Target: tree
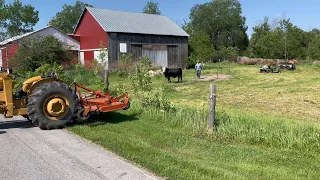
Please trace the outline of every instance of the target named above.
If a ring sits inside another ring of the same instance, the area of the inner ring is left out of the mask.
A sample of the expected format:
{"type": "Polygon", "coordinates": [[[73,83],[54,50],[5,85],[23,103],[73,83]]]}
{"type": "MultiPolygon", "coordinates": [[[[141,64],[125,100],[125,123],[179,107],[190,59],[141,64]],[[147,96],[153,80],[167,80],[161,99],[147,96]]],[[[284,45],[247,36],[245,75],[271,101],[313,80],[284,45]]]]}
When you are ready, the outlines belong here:
{"type": "MultiPolygon", "coordinates": [[[[5,20],[3,27],[4,27],[10,37],[23,34],[33,31],[33,26],[39,21],[39,17],[38,16],[39,12],[32,6],[28,4],[29,5],[22,5],[22,2],[19,0],[13,0],[15,1],[11,4],[4,5],[4,10],[2,13],[4,14],[5,20]]],[[[0,6],[3,6],[1,3],[0,4],[0,6]]]]}
{"type": "Polygon", "coordinates": [[[56,63],[58,64],[62,64],[66,62],[70,62],[72,59],[72,53],[70,47],[62,42],[58,39],[51,35],[41,38],[42,37],[33,38],[29,38],[21,40],[21,43],[25,46],[20,46],[17,51],[13,58],[10,62],[10,66],[12,66],[17,72],[21,73],[25,73],[31,71],[35,71],[39,67],[44,64],[52,64],[56,63]]]}
{"type": "Polygon", "coordinates": [[[187,33],[191,34],[190,41],[190,49],[194,52],[197,59],[203,61],[208,59],[212,59],[221,58],[220,55],[225,54],[226,49],[232,51],[232,54],[237,51],[237,54],[242,54],[246,50],[249,45],[249,39],[247,33],[246,34],[247,28],[245,24],[246,18],[242,15],[242,11],[241,4],[236,0],[216,0],[201,4],[197,4],[191,8],[190,13],[189,22],[184,24],[182,29],[185,29],[187,33]],[[223,51],[221,53],[218,51],[223,51]]]}
{"type": "MultiPolygon", "coordinates": [[[[269,20],[266,16],[263,22],[257,26],[253,27],[253,31],[252,37],[250,41],[250,47],[253,57],[263,58],[284,59],[289,59],[294,58],[303,59],[307,57],[307,53],[308,45],[310,41],[310,37],[306,36],[305,32],[301,29],[291,23],[289,19],[282,19],[278,21],[273,20],[270,25],[269,20]]],[[[308,35],[311,36],[311,34],[308,35]]]]}
{"type": "Polygon", "coordinates": [[[73,33],[74,28],[75,28],[82,13],[86,6],[87,7],[93,7],[92,5],[85,3],[84,3],[80,1],[76,1],[75,5],[72,6],[67,4],[63,5],[63,10],[60,12],[56,13],[56,16],[52,19],[50,20],[49,25],[50,25],[60,30],[65,33],[73,33]]]}
{"type": "Polygon", "coordinates": [[[230,60],[236,58],[239,53],[239,49],[235,47],[223,47],[219,52],[219,57],[223,58],[225,60],[230,60]]]}
{"type": "Polygon", "coordinates": [[[191,47],[196,55],[197,62],[198,61],[204,61],[206,62],[211,60],[216,54],[212,43],[211,42],[210,36],[204,32],[200,30],[196,30],[198,31],[194,31],[194,32],[190,38],[189,43],[191,47]]]}
{"type": "Polygon", "coordinates": [[[0,41],[3,41],[6,37],[5,29],[4,26],[6,19],[5,3],[5,1],[4,0],[0,0],[0,41]]]}
{"type": "Polygon", "coordinates": [[[193,31],[195,32],[199,30],[203,31],[209,37],[215,51],[219,51],[223,48],[231,47],[235,47],[239,49],[241,54],[246,49],[249,44],[249,40],[246,33],[247,29],[245,22],[246,18],[241,15],[242,11],[241,4],[236,0],[217,0],[209,2],[202,4],[197,4],[191,8],[190,19],[190,23],[193,31]]]}
{"type": "Polygon", "coordinates": [[[108,60],[107,62],[108,56],[108,50],[103,42],[104,41],[100,41],[100,46],[101,50],[99,55],[98,57],[101,63],[104,70],[104,80],[107,88],[108,90],[109,84],[109,73],[108,60]]]}
{"type": "Polygon", "coordinates": [[[0,0],[0,27],[3,27],[4,24],[6,19],[6,14],[5,5],[5,1],[4,0],[0,0]]]}
{"type": "Polygon", "coordinates": [[[306,46],[303,43],[303,35],[304,31],[296,26],[293,25],[290,21],[290,19],[285,19],[280,21],[280,27],[278,28],[281,28],[283,34],[284,44],[285,59],[298,58],[304,58],[306,57],[305,50],[306,46]]]}
{"type": "Polygon", "coordinates": [[[161,11],[159,10],[158,3],[152,1],[148,1],[150,2],[147,2],[147,4],[143,9],[143,13],[150,14],[152,14],[161,15],[161,11]]]}
{"type": "Polygon", "coordinates": [[[319,52],[320,46],[320,37],[318,37],[320,36],[316,37],[313,39],[312,40],[309,45],[309,49],[308,56],[313,60],[320,60],[320,50],[319,52]]]}
{"type": "Polygon", "coordinates": [[[265,47],[261,42],[268,39],[269,40],[271,39],[268,37],[267,36],[271,30],[271,26],[269,24],[269,18],[267,17],[265,17],[261,23],[256,26],[253,27],[253,33],[251,38],[249,47],[254,57],[256,56],[260,57],[264,57],[268,56],[266,52],[268,52],[270,51],[266,49],[271,47],[265,47]]]}

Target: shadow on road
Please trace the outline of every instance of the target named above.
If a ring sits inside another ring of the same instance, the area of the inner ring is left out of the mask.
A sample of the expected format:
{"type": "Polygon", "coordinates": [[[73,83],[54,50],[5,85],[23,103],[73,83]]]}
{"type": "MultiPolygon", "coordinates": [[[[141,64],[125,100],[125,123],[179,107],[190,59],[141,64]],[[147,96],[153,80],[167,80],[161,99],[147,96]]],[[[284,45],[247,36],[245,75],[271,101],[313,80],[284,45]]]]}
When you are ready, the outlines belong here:
{"type": "MultiPolygon", "coordinates": [[[[88,121],[81,123],[75,123],[69,126],[72,126],[78,124],[83,124],[94,127],[106,124],[117,124],[130,121],[134,121],[139,120],[137,116],[141,114],[142,112],[133,113],[128,115],[117,112],[110,112],[108,113],[96,115],[92,115],[90,119],[88,121]]],[[[16,129],[23,129],[32,128],[36,127],[29,121],[25,120],[11,120],[9,121],[0,121],[0,134],[2,134],[1,130],[16,129]]],[[[7,133],[4,130],[3,133],[7,133]]]]}
{"type": "MultiPolygon", "coordinates": [[[[0,130],[3,129],[17,129],[32,128],[34,127],[32,123],[28,121],[18,120],[13,120],[11,121],[6,121],[0,122],[0,130]]],[[[1,135],[1,130],[0,133],[1,135]]]]}
{"type": "Polygon", "coordinates": [[[0,134],[4,134],[8,132],[5,131],[0,131],[0,134]]]}

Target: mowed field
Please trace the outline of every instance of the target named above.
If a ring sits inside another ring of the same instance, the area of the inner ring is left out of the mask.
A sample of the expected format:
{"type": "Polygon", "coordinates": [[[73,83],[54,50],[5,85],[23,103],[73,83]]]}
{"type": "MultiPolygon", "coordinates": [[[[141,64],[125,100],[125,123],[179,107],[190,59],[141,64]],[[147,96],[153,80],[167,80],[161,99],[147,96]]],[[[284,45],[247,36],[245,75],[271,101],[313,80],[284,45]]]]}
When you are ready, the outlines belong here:
{"type": "MultiPolygon", "coordinates": [[[[170,179],[291,179],[315,179],[319,177],[320,159],[320,103],[320,68],[309,65],[298,65],[296,71],[283,71],[279,74],[259,74],[259,66],[250,66],[224,63],[226,64],[211,64],[206,66],[202,75],[216,77],[216,72],[230,75],[231,79],[211,82],[195,79],[195,70],[185,70],[183,76],[183,83],[179,84],[175,78],[170,84],[163,76],[152,77],[152,87],[164,87],[172,103],[181,110],[173,113],[158,111],[142,107],[133,100],[130,111],[110,113],[87,123],[70,127],[69,130],[122,156],[160,176],[170,179]],[[209,97],[209,88],[211,83],[217,84],[217,125],[213,132],[207,130],[206,126],[209,97]]],[[[129,87],[130,82],[124,78],[112,76],[110,81],[111,88],[121,85],[129,87]]]]}

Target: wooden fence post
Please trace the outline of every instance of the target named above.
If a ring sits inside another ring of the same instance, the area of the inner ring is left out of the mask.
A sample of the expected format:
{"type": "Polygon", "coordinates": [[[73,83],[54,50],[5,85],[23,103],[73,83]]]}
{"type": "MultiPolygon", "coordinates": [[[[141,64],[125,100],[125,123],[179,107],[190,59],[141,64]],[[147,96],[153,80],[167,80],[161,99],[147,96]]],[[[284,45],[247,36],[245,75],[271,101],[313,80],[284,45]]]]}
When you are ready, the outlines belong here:
{"type": "Polygon", "coordinates": [[[210,129],[212,129],[214,127],[215,115],[216,99],[216,86],[215,84],[211,84],[210,87],[210,108],[209,117],[208,124],[210,129]]]}

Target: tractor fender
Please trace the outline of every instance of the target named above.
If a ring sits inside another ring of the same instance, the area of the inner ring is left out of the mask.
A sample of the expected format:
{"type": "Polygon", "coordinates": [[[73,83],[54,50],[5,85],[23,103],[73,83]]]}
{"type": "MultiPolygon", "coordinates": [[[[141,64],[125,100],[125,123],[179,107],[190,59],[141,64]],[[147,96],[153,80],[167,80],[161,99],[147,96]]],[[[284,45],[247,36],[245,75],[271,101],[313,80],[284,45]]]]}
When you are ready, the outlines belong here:
{"type": "Polygon", "coordinates": [[[34,90],[35,89],[45,83],[56,82],[62,82],[62,81],[55,78],[42,78],[38,79],[37,77],[33,77],[36,79],[30,78],[32,79],[26,80],[32,83],[28,84],[30,85],[25,87],[27,88],[22,90],[27,93],[29,97],[33,92],[34,90]],[[31,80],[33,79],[33,81],[31,80]]]}
{"type": "Polygon", "coordinates": [[[42,79],[41,76],[38,76],[31,78],[27,80],[23,83],[22,90],[23,92],[27,93],[30,88],[33,84],[33,83],[42,79]]]}

